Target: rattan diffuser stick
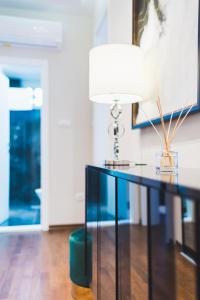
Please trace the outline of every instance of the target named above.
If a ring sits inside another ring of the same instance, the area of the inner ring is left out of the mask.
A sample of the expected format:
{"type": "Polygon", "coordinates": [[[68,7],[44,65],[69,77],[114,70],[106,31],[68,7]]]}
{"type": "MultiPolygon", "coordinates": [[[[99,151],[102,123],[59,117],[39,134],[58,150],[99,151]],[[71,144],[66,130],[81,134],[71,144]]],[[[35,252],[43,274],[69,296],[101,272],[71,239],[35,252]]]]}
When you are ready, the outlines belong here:
{"type": "Polygon", "coordinates": [[[173,128],[172,123],[172,122],[175,111],[173,111],[170,117],[170,121],[167,129],[166,126],[164,118],[163,109],[159,96],[156,102],[159,113],[159,114],[161,121],[161,128],[162,130],[160,134],[157,129],[146,113],[141,109],[148,119],[153,128],[163,144],[164,148],[163,152],[165,156],[166,158],[167,156],[171,167],[173,167],[174,164],[172,156],[170,151],[172,142],[173,142],[176,137],[178,131],[187,117],[191,111],[194,105],[195,104],[190,105],[188,109],[186,111],[185,106],[184,106],[181,111],[175,124],[173,128]]]}
{"type": "Polygon", "coordinates": [[[159,97],[158,96],[157,105],[161,121],[162,129],[162,133],[164,141],[164,145],[167,151],[168,149],[169,151],[172,141],[175,139],[177,132],[180,128],[187,117],[191,111],[194,106],[194,104],[190,105],[188,109],[185,111],[185,108],[186,107],[181,108],[183,109],[181,110],[176,123],[173,129],[173,131],[171,126],[174,113],[173,111],[170,117],[170,122],[168,128],[168,132],[166,129],[164,118],[163,110],[161,102],[159,97]],[[172,130],[172,132],[170,131],[172,130]],[[183,114],[184,112],[184,115],[183,114]]]}

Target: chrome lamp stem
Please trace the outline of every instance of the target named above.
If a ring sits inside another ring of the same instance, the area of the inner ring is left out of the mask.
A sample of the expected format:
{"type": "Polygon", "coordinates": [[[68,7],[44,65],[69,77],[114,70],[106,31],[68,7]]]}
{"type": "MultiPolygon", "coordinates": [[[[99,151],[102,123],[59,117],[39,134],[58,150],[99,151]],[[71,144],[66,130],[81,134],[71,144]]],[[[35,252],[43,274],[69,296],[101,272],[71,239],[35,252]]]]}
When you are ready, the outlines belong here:
{"type": "Polygon", "coordinates": [[[114,119],[114,129],[113,127],[114,133],[113,131],[114,137],[114,148],[113,146],[114,154],[114,158],[117,162],[119,159],[119,119],[122,113],[122,112],[121,108],[119,104],[114,104],[111,108],[111,115],[114,119]],[[118,111],[118,113],[116,116],[115,112],[118,111]]]}
{"type": "Polygon", "coordinates": [[[108,166],[128,166],[130,165],[129,161],[125,160],[119,160],[119,140],[124,134],[125,130],[123,126],[120,126],[120,118],[122,114],[122,109],[118,102],[119,101],[115,101],[113,105],[111,106],[110,111],[111,115],[114,120],[113,124],[109,127],[109,134],[111,134],[114,139],[113,151],[114,153],[114,160],[106,160],[105,165],[108,166]]]}

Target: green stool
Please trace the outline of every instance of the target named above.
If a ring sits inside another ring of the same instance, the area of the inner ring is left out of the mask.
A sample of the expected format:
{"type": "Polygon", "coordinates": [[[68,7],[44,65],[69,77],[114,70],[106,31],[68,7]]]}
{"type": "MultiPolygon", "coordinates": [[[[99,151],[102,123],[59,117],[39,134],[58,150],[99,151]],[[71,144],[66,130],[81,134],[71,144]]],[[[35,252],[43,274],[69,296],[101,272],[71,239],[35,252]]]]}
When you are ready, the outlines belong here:
{"type": "Polygon", "coordinates": [[[92,238],[90,234],[87,234],[87,244],[86,246],[85,239],[85,229],[82,228],[73,232],[70,236],[69,240],[70,248],[70,278],[72,282],[73,283],[78,286],[86,288],[89,288],[92,278],[92,238]]]}

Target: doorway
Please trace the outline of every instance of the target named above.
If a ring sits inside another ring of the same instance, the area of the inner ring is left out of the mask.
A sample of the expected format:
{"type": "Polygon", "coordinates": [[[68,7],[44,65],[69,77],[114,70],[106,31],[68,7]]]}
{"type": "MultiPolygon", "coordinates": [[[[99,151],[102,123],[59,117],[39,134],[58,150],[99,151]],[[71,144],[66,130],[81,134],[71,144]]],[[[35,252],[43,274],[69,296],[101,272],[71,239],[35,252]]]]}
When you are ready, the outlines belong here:
{"type": "Polygon", "coordinates": [[[31,230],[40,229],[47,230],[48,226],[47,205],[46,201],[47,197],[47,178],[45,178],[47,165],[48,153],[46,153],[46,161],[44,158],[44,145],[46,145],[47,139],[46,131],[47,127],[47,118],[44,101],[47,90],[47,63],[43,61],[16,59],[11,59],[1,58],[0,61],[0,122],[1,142],[0,157],[3,167],[0,171],[1,182],[3,182],[0,192],[1,201],[0,214],[0,232],[5,231],[31,230]],[[45,135],[45,141],[42,140],[45,135]]]}

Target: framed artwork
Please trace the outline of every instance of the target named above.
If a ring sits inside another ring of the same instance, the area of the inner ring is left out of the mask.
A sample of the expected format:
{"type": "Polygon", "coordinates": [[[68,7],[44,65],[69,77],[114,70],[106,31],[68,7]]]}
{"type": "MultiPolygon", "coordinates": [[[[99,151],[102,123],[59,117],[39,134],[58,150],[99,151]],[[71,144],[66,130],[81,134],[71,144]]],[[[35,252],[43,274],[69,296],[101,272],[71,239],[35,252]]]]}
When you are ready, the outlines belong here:
{"type": "MultiPolygon", "coordinates": [[[[200,15],[199,0],[178,0],[174,1],[168,0],[133,0],[133,44],[138,45],[144,50],[145,54],[151,58],[154,63],[155,68],[151,75],[152,78],[156,77],[158,93],[160,97],[165,114],[165,121],[169,120],[173,111],[173,118],[177,118],[181,110],[185,109],[183,115],[189,106],[193,103],[192,113],[200,111],[200,94],[199,90],[200,78],[199,65],[200,57],[200,15]]],[[[142,128],[150,125],[149,119],[155,124],[161,123],[155,102],[148,101],[132,105],[132,128],[142,128]]]]}

